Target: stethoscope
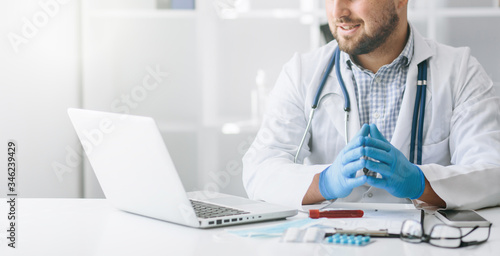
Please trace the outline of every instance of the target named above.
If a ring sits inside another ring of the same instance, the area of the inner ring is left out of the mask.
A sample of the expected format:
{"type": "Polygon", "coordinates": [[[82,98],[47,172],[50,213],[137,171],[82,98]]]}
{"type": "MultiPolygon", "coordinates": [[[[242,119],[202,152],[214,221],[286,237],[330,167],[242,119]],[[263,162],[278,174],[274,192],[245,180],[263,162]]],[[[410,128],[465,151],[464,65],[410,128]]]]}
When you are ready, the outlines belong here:
{"type": "MultiPolygon", "coordinates": [[[[412,123],[410,149],[410,162],[414,163],[415,147],[415,140],[417,140],[417,159],[416,164],[421,164],[422,160],[422,152],[423,130],[425,107],[426,94],[427,76],[427,61],[425,60],[418,64],[418,70],[417,89],[412,123]],[[417,121],[418,123],[418,136],[417,133],[417,121]]],[[[339,85],[340,85],[344,98],[345,128],[345,141],[347,146],[348,140],[348,127],[350,107],[350,101],[348,93],[340,72],[340,49],[337,47],[334,52],[324,73],[312,104],[310,113],[306,128],[300,143],[296,154],[294,158],[294,163],[296,163],[300,152],[302,148],[310,128],[314,114],[314,113],[318,107],[321,100],[321,93],[326,83],[328,77],[334,66],[336,66],[335,70],[339,85]]]]}

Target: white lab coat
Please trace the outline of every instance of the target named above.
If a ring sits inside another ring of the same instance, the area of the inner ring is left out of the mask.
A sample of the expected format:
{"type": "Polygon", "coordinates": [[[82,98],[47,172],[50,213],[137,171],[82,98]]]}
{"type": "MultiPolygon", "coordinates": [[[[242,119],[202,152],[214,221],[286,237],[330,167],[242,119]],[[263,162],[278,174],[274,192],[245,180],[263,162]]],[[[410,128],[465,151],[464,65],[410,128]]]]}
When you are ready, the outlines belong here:
{"type": "MultiPolygon", "coordinates": [[[[428,58],[428,78],[423,139],[422,171],[434,190],[446,203],[448,208],[470,208],[475,209],[500,204],[500,100],[495,94],[492,82],[476,59],[470,55],[470,49],[449,47],[424,38],[414,29],[414,55],[410,64],[401,109],[391,143],[408,157],[409,151],[411,126],[416,92],[417,64],[428,58]]],[[[300,208],[302,200],[315,175],[329,166],[345,145],[344,99],[334,71],[330,74],[322,94],[322,99],[313,119],[309,134],[299,156],[298,163],[294,164],[293,160],[306,127],[312,103],[325,68],[336,46],[335,41],[317,50],[303,55],[296,54],[284,67],[269,98],[268,108],[256,138],[243,159],[243,183],[250,198],[300,208]]],[[[392,196],[387,191],[366,185],[354,189],[349,196],[338,201],[399,203],[411,201],[392,196]]],[[[351,110],[348,132],[350,140],[360,128],[358,107],[352,81],[352,72],[348,70],[345,61],[340,59],[341,71],[351,100],[351,110]]]]}

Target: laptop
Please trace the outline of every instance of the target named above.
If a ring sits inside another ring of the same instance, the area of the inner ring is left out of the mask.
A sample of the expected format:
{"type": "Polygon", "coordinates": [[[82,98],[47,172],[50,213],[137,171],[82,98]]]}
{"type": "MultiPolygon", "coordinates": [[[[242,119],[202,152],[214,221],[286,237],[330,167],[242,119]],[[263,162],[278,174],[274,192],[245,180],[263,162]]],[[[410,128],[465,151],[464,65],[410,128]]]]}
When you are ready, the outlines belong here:
{"type": "Polygon", "coordinates": [[[186,193],[166,146],[154,120],[149,117],[137,116],[70,108],[68,114],[96,176],[107,199],[117,208],[124,211],[183,225],[198,228],[207,228],[284,218],[296,215],[298,210],[273,204],[210,191],[198,191],[186,193]]]}

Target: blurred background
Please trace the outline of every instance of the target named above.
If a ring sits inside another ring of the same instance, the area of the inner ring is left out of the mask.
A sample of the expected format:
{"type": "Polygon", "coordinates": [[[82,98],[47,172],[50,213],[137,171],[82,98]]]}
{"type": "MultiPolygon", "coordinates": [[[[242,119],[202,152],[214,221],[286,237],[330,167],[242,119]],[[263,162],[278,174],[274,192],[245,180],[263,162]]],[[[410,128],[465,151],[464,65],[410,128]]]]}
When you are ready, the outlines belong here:
{"type": "MultiPolygon", "coordinates": [[[[88,161],[82,157],[82,149],[66,113],[67,107],[73,107],[150,116],[157,122],[187,191],[213,189],[232,194],[246,196],[241,180],[241,158],[252,141],[258,129],[267,94],[272,87],[283,65],[296,52],[306,52],[325,44],[327,36],[320,28],[326,21],[323,0],[40,0],[0,1],[0,108],[2,155],[6,155],[6,141],[15,140],[18,144],[18,190],[21,197],[104,197],[88,161]]],[[[468,46],[496,84],[500,83],[500,15],[499,0],[410,0],[409,19],[424,36],[452,46],[468,46]]],[[[6,191],[6,171],[0,171],[0,191],[6,191]]],[[[6,159],[1,158],[0,166],[6,166],[6,159]]]]}

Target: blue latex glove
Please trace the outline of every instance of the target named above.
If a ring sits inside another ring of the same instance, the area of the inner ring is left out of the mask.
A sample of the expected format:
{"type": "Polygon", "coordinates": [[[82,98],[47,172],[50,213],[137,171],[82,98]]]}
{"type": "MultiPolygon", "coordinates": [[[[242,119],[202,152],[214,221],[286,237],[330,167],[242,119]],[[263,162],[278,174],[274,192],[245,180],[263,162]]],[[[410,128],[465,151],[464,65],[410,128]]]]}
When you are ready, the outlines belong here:
{"type": "Polygon", "coordinates": [[[366,156],[380,162],[368,160],[365,167],[382,175],[382,179],[378,179],[374,177],[368,177],[367,183],[372,186],[384,189],[394,196],[401,198],[407,198],[414,199],[418,198],[422,195],[425,188],[425,179],[421,170],[407,159],[402,152],[389,143],[377,128],[375,124],[370,124],[370,133],[371,137],[367,138],[365,144],[365,152],[366,156]]]}
{"type": "Polygon", "coordinates": [[[363,185],[367,181],[367,176],[363,175],[359,177],[355,177],[357,171],[364,168],[366,160],[361,158],[364,156],[364,142],[369,133],[369,126],[365,124],[352,140],[347,144],[345,148],[341,151],[332,165],[323,171],[321,173],[319,179],[319,189],[322,196],[326,199],[342,198],[347,196],[352,192],[353,188],[363,185]]]}

